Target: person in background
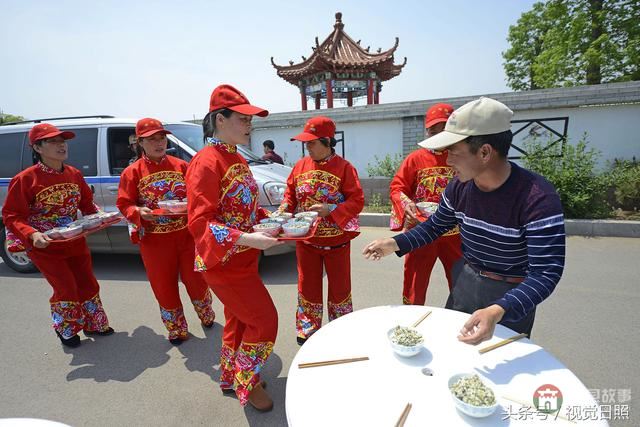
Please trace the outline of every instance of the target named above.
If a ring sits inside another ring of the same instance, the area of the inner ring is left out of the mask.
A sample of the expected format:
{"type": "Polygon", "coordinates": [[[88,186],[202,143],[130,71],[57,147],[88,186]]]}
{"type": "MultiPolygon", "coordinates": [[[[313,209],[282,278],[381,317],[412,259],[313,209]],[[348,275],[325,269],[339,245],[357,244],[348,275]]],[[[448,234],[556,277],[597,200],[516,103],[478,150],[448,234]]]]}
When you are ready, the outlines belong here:
{"type": "Polygon", "coordinates": [[[282,157],[277,154],[274,150],[276,146],[272,140],[265,140],[263,143],[264,155],[262,156],[262,160],[267,160],[275,163],[284,164],[282,157]]]}
{"type": "Polygon", "coordinates": [[[2,215],[10,247],[16,245],[27,251],[29,257],[53,289],[50,305],[54,331],[64,346],[76,347],[81,344],[79,334],[103,336],[113,334],[114,330],[110,326],[99,295],[99,285],[93,272],[91,255],[84,237],[67,242],[53,242],[46,232],[54,228],[66,226],[77,219],[78,212],[87,215],[97,213],[98,209],[93,200],[93,194],[79,170],[63,163],[68,157],[68,140],[76,137],[72,131],[61,131],[49,123],[39,123],[29,131],[29,142],[33,152],[34,165],[14,176],[9,185],[2,215]]]}
{"type": "Polygon", "coordinates": [[[128,143],[130,151],[131,149],[132,155],[130,159],[129,158],[128,165],[129,165],[133,164],[137,159],[138,161],[138,154],[137,141],[135,133],[131,134],[128,138],[128,143]]]}
{"type": "Polygon", "coordinates": [[[179,345],[189,337],[188,327],[180,297],[178,278],[183,282],[202,325],[206,328],[211,328],[214,324],[215,314],[212,308],[212,295],[201,274],[194,271],[194,242],[187,228],[186,216],[157,216],[152,214],[152,210],[157,209],[159,200],[180,200],[186,197],[185,178],[187,162],[166,154],[167,146],[166,135],[172,133],[165,129],[160,121],[150,118],[143,118],[137,122],[135,140],[139,146],[140,154],[139,159],[125,169],[121,175],[116,206],[129,222],[132,230],[132,242],[140,244],[140,252],[150,284],[159,306],[161,318],[169,334],[169,341],[174,345],[179,345]]]}
{"type": "MultiPolygon", "coordinates": [[[[426,219],[423,215],[419,215],[416,203],[427,202],[439,203],[443,192],[453,176],[453,169],[447,165],[447,152],[437,152],[419,147],[405,158],[390,184],[390,197],[393,209],[391,214],[390,227],[392,231],[407,231],[426,219]]],[[[453,266],[462,256],[459,230],[457,226],[432,243],[405,254],[403,292],[402,296],[403,304],[424,305],[431,272],[438,258],[443,265],[450,290],[453,284],[451,272],[453,266]]],[[[442,132],[448,118],[454,110],[450,104],[439,103],[430,107],[425,116],[425,137],[429,138],[442,132]]]]}

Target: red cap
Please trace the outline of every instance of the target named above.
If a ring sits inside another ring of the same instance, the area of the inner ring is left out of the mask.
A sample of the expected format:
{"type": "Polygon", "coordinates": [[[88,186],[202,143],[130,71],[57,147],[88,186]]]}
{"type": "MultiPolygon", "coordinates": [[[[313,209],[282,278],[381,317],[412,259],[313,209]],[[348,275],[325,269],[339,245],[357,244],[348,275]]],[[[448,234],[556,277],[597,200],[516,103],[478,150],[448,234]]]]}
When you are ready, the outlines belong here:
{"type": "Polygon", "coordinates": [[[322,116],[317,116],[308,120],[305,125],[302,133],[299,134],[292,138],[291,141],[298,140],[304,142],[308,142],[316,139],[325,138],[331,138],[335,137],[336,125],[330,118],[322,116]]]}
{"type": "Polygon", "coordinates": [[[446,122],[454,110],[451,104],[439,103],[430,107],[427,111],[425,117],[425,128],[427,129],[438,123],[446,122]]]}
{"type": "Polygon", "coordinates": [[[246,115],[256,115],[261,117],[265,117],[269,114],[267,110],[251,105],[245,95],[231,85],[224,84],[215,88],[211,95],[210,100],[209,112],[225,108],[238,113],[246,115]]]}
{"type": "Polygon", "coordinates": [[[160,121],[156,119],[150,118],[143,118],[136,123],[136,127],[135,131],[138,138],[142,138],[149,137],[157,133],[162,133],[163,135],[172,134],[171,132],[165,129],[160,121]]]}
{"type": "Polygon", "coordinates": [[[56,126],[46,123],[41,123],[34,126],[29,132],[29,137],[30,145],[32,145],[39,140],[51,138],[59,136],[66,140],[71,139],[75,137],[75,133],[70,131],[60,131],[56,126]]]}

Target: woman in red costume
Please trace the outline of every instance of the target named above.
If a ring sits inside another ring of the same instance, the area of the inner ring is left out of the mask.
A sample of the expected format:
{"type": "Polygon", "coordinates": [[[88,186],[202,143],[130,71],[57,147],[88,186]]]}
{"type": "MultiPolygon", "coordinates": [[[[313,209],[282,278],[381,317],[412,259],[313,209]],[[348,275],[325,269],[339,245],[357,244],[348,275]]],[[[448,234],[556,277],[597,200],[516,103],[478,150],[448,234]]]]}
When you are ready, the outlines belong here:
{"type": "Polygon", "coordinates": [[[224,393],[236,393],[242,406],[248,403],[260,411],[272,410],[273,403],[260,380],[260,371],[272,351],[277,333],[277,311],[258,273],[258,261],[259,251],[281,243],[263,233],[251,233],[252,227],[262,218],[268,216],[268,212],[258,206],[258,187],[244,158],[238,153],[237,146],[249,144],[252,116],[266,116],[268,112],[252,105],[241,92],[229,85],[221,85],[214,90],[210,99],[209,112],[202,121],[206,146],[192,159],[187,172],[188,216],[190,233],[194,236],[196,250],[195,265],[224,306],[226,323],[223,330],[220,366],[221,371],[220,386],[224,393]]]}
{"type": "Polygon", "coordinates": [[[350,261],[350,241],[360,233],[358,216],[364,205],[364,197],[356,169],[347,161],[335,153],[335,123],[327,117],[318,116],[310,119],[305,125],[303,132],[293,138],[304,143],[309,155],[296,163],[287,181],[287,188],[279,211],[291,212],[316,211],[321,220],[314,237],[296,244],[298,276],[298,305],[296,315],[297,342],[301,345],[316,331],[321,327],[323,311],[322,278],[325,269],[328,277],[328,312],[330,321],[353,311],[351,292],[350,261]]]}
{"type": "Polygon", "coordinates": [[[215,316],[212,306],[211,293],[202,275],[194,270],[194,242],[187,228],[186,216],[154,216],[151,210],[158,209],[158,201],[171,200],[180,200],[186,197],[185,175],[188,163],[175,157],[166,155],[167,145],[166,135],[172,133],[164,128],[160,121],[150,118],[143,118],[136,123],[136,135],[139,153],[139,159],[124,170],[121,176],[117,201],[116,205],[132,226],[132,240],[140,245],[140,251],[151,286],[160,308],[161,318],[169,334],[169,341],[175,345],[179,345],[188,338],[188,328],[179,294],[178,277],[182,279],[198,316],[203,326],[208,328],[213,327],[215,316]]]}
{"type": "Polygon", "coordinates": [[[93,194],[79,170],[64,163],[68,156],[67,140],[76,137],[72,131],[61,131],[51,124],[43,123],[34,126],[29,133],[29,141],[33,151],[34,165],[19,173],[11,180],[2,213],[4,225],[7,229],[7,239],[11,241],[11,245],[27,251],[31,260],[53,288],[50,304],[54,330],[64,346],[77,347],[81,342],[77,332],[84,331],[84,335],[109,335],[113,333],[102,305],[99,294],[99,286],[93,272],[91,256],[85,239],[81,238],[68,242],[52,242],[45,232],[56,227],[65,226],[77,219],[78,210],[84,215],[96,213],[98,209],[93,201],[93,194]]]}

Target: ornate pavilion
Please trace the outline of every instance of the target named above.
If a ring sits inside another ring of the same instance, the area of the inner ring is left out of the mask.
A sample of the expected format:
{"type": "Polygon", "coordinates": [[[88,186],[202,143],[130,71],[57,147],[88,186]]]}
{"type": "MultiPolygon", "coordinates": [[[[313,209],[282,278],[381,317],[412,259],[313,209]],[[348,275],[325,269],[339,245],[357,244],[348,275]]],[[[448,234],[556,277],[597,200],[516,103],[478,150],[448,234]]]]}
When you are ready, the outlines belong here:
{"type": "Polygon", "coordinates": [[[326,108],[333,108],[334,99],[346,99],[347,106],[352,106],[355,98],[366,96],[367,104],[378,104],[383,82],[399,75],[407,61],[405,56],[403,64],[394,64],[394,53],[400,41],[396,36],[394,46],[383,52],[380,48],[374,53],[370,53],[370,47],[363,48],[360,44],[360,40],[355,41],[345,33],[342,21],[342,13],[335,13],[336,20],[333,32],[321,43],[315,37],[315,46],[309,58],[302,56],[302,62],[296,64],[290,60],[288,66],[277,65],[271,57],[271,62],[280,77],[299,88],[301,96],[302,110],[307,110],[307,98],[315,99],[315,109],[321,109],[321,100],[326,99],[326,108]]]}

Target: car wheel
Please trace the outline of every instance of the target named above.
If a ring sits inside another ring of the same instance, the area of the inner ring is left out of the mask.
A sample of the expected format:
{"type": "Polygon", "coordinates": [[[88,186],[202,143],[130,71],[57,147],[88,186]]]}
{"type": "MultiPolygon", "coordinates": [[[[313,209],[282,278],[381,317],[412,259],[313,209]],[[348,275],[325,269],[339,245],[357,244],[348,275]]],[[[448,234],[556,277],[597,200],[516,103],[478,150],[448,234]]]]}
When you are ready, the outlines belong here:
{"type": "Polygon", "coordinates": [[[5,264],[15,271],[22,273],[31,273],[39,271],[31,261],[26,252],[8,252],[8,244],[6,240],[6,232],[4,226],[0,232],[0,237],[2,244],[0,255],[5,264]]]}

